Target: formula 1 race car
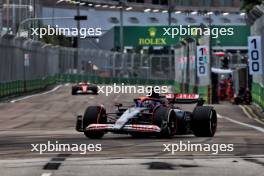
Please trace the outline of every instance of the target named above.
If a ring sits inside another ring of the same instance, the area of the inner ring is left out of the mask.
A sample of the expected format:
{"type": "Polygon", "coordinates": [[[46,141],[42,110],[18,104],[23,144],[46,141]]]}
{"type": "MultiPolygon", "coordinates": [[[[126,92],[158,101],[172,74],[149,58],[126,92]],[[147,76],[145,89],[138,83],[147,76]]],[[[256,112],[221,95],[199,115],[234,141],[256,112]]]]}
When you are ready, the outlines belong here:
{"type": "Polygon", "coordinates": [[[98,87],[96,85],[89,83],[79,83],[72,86],[72,95],[81,94],[85,94],[90,93],[97,94],[98,92],[98,87]]]}
{"type": "Polygon", "coordinates": [[[82,117],[82,115],[77,116],[76,131],[83,132],[86,137],[94,139],[102,138],[105,133],[109,132],[123,134],[129,134],[135,137],[156,136],[162,138],[169,138],[177,134],[187,134],[192,133],[198,137],[213,137],[216,131],[217,125],[217,114],[213,107],[207,106],[203,106],[204,102],[197,94],[167,94],[162,97],[164,98],[141,97],[134,99],[134,105],[129,107],[125,107],[121,104],[116,104],[117,108],[117,111],[113,113],[106,113],[106,109],[102,106],[89,106],[82,117]],[[195,103],[196,105],[192,112],[186,111],[176,106],[177,103],[184,104],[195,103]]]}

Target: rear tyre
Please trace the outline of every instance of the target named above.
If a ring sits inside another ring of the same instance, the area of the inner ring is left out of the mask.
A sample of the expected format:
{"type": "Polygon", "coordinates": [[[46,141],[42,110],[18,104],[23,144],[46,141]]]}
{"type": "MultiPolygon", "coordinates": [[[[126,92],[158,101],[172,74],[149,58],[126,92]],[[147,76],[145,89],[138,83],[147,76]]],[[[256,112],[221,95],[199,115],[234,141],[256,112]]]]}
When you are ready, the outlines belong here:
{"type": "Polygon", "coordinates": [[[191,120],[191,127],[193,132],[195,136],[200,137],[213,137],[216,131],[217,127],[217,114],[213,107],[205,106],[199,106],[201,107],[196,107],[193,112],[191,120]]]}
{"type": "Polygon", "coordinates": [[[162,138],[170,138],[175,134],[176,130],[176,116],[175,112],[171,109],[161,106],[154,111],[154,125],[156,125],[161,128],[161,132],[157,135],[157,137],[162,138]]]}
{"type": "Polygon", "coordinates": [[[98,90],[97,86],[92,86],[91,89],[93,93],[93,94],[97,95],[98,94],[98,90]]]}
{"type": "Polygon", "coordinates": [[[91,124],[103,124],[107,122],[106,112],[104,108],[99,106],[91,106],[86,109],[86,110],[83,117],[83,123],[84,135],[88,138],[95,139],[99,139],[103,137],[105,133],[104,131],[85,131],[86,127],[90,125],[91,124]]]}

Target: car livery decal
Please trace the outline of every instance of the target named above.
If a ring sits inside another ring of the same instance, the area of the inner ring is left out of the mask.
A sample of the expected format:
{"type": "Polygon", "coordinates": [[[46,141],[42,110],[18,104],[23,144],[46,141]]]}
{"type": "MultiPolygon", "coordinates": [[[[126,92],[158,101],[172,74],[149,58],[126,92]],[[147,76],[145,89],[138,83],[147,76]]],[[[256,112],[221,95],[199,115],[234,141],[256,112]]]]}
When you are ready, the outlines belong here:
{"type": "Polygon", "coordinates": [[[82,85],[81,88],[82,86],[82,91],[85,92],[87,91],[88,87],[87,85],[82,85]]]}
{"type": "Polygon", "coordinates": [[[125,111],[122,115],[116,122],[114,126],[114,128],[119,129],[120,129],[127,123],[129,119],[136,118],[134,117],[142,111],[143,110],[147,108],[143,108],[133,107],[134,108],[130,108],[125,111]]]}

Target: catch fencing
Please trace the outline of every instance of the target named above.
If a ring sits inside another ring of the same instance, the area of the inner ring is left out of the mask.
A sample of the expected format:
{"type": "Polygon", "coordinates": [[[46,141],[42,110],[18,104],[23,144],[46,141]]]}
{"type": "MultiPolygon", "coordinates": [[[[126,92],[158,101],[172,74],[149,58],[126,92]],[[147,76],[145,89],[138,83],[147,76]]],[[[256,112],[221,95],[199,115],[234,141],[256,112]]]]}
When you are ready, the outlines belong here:
{"type": "Polygon", "coordinates": [[[173,58],[166,56],[155,56],[132,53],[121,53],[102,50],[69,48],[65,47],[55,46],[37,41],[13,36],[11,35],[6,35],[0,38],[0,97],[2,97],[15,94],[39,89],[55,83],[59,81],[64,82],[71,82],[88,81],[98,83],[120,83],[122,82],[130,84],[173,84],[174,70],[174,65],[171,61],[173,58]]]}
{"type": "Polygon", "coordinates": [[[159,56],[145,55],[133,53],[123,53],[94,49],[82,49],[61,47],[43,43],[38,41],[15,37],[10,35],[6,35],[0,39],[0,51],[1,55],[0,66],[0,82],[19,80],[30,80],[47,76],[52,76],[56,74],[85,74],[103,77],[141,78],[146,79],[162,79],[169,80],[173,79],[174,64],[170,61],[171,57],[164,55],[159,56]]]}

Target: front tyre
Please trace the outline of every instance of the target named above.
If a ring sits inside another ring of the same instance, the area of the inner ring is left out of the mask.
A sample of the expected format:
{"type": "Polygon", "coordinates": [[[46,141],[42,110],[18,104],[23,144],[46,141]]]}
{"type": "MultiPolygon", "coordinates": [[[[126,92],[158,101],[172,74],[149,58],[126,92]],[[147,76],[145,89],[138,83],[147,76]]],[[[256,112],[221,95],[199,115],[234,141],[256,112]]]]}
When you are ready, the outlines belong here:
{"type": "Polygon", "coordinates": [[[103,137],[105,133],[104,131],[87,131],[85,130],[87,126],[88,126],[91,124],[105,124],[107,121],[106,113],[105,109],[101,106],[89,106],[86,110],[83,117],[83,123],[84,135],[88,138],[95,139],[99,139],[103,137]]]}
{"type": "Polygon", "coordinates": [[[71,95],[72,93],[72,95],[76,95],[77,94],[77,90],[76,87],[72,87],[71,95]]]}
{"type": "Polygon", "coordinates": [[[93,94],[97,95],[98,93],[98,87],[97,86],[93,86],[90,88],[93,94]]]}
{"type": "Polygon", "coordinates": [[[194,109],[191,120],[191,127],[193,132],[195,136],[200,137],[213,137],[216,131],[217,127],[217,114],[213,107],[205,106],[199,106],[194,109]]]}
{"type": "Polygon", "coordinates": [[[175,112],[171,109],[161,106],[154,111],[154,120],[153,124],[156,125],[161,128],[161,132],[158,135],[158,137],[163,138],[170,138],[175,134],[176,130],[176,116],[175,112]]]}

